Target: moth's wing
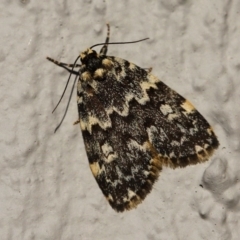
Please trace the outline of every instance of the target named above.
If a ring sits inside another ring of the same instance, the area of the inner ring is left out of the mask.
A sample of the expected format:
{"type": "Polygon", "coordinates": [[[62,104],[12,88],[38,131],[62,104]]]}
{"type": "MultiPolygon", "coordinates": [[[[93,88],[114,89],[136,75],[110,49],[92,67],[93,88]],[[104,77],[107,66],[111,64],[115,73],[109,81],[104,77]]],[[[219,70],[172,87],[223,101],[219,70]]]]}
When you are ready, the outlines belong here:
{"type": "MultiPolygon", "coordinates": [[[[150,100],[149,104],[152,109],[158,109],[158,117],[154,118],[150,118],[145,123],[150,142],[155,148],[164,160],[164,164],[173,168],[178,167],[184,167],[191,164],[196,164],[208,160],[212,153],[220,145],[212,128],[206,120],[194,107],[191,103],[166,85],[160,81],[156,83],[157,89],[149,89],[148,93],[150,100]],[[161,121],[163,117],[165,121],[161,121]]],[[[148,76],[148,80],[157,79],[150,74],[148,76]]]]}
{"type": "Polygon", "coordinates": [[[212,150],[217,147],[218,142],[208,123],[188,102],[148,72],[125,60],[112,57],[105,57],[102,61],[102,67],[90,75],[94,78],[85,85],[80,77],[78,88],[78,106],[80,123],[91,170],[103,193],[116,211],[123,211],[137,206],[151,190],[164,163],[173,167],[184,166],[206,160],[206,156],[211,154],[212,150]]]}
{"type": "Polygon", "coordinates": [[[83,133],[86,149],[90,164],[91,170],[100,188],[112,207],[117,211],[129,210],[137,206],[146,196],[151,190],[153,184],[158,177],[161,166],[161,162],[156,151],[149,141],[147,141],[142,144],[138,142],[131,136],[126,133],[121,133],[123,125],[122,124],[118,130],[116,128],[108,131],[103,130],[98,127],[93,127],[92,135],[85,131],[83,133]]]}

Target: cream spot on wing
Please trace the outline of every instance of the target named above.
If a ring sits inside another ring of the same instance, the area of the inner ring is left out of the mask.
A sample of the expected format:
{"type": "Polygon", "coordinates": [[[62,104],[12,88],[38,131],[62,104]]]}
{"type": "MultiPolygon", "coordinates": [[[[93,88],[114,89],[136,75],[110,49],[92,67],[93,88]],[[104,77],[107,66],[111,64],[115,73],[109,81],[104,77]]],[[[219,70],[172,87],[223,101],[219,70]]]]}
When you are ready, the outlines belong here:
{"type": "Polygon", "coordinates": [[[97,69],[94,73],[94,78],[103,78],[104,74],[105,74],[105,70],[101,68],[97,69]]]}
{"type": "Polygon", "coordinates": [[[171,140],[171,145],[174,146],[180,146],[180,142],[173,140],[172,142],[171,140]]]}
{"type": "Polygon", "coordinates": [[[162,141],[164,141],[169,140],[168,136],[163,128],[160,128],[160,132],[159,137],[161,140],[162,141]]]}
{"type": "Polygon", "coordinates": [[[160,107],[160,109],[164,116],[165,115],[166,115],[173,112],[172,107],[171,109],[170,105],[166,104],[162,104],[160,107]]]}
{"type": "Polygon", "coordinates": [[[124,64],[124,60],[120,58],[116,57],[114,57],[115,62],[116,60],[122,67],[124,64]]]}
{"type": "Polygon", "coordinates": [[[77,90],[78,92],[82,92],[82,85],[81,81],[78,81],[77,84],[77,90]]]}
{"type": "Polygon", "coordinates": [[[80,104],[83,102],[83,98],[78,96],[77,97],[77,103],[80,104]]]}
{"type": "Polygon", "coordinates": [[[150,83],[156,83],[161,82],[159,79],[150,73],[148,75],[148,79],[150,83]]]}
{"type": "Polygon", "coordinates": [[[139,103],[143,105],[147,103],[146,102],[150,101],[149,100],[149,97],[147,91],[148,89],[152,88],[157,89],[157,87],[154,83],[148,82],[141,82],[140,85],[142,89],[143,93],[143,97],[138,99],[137,99],[139,103]]]}
{"type": "Polygon", "coordinates": [[[197,145],[195,145],[195,149],[197,153],[203,150],[203,148],[201,146],[197,145]]]}
{"type": "Polygon", "coordinates": [[[172,121],[173,120],[180,117],[180,115],[175,113],[171,113],[173,114],[170,114],[167,116],[168,120],[172,121]]]}
{"type": "Polygon", "coordinates": [[[113,62],[110,60],[106,58],[104,60],[103,58],[102,65],[108,69],[111,69],[113,65],[113,62]]]}
{"type": "Polygon", "coordinates": [[[159,135],[157,128],[154,126],[150,126],[152,127],[147,128],[148,138],[151,143],[154,142],[155,139],[157,135],[159,135]]]}
{"type": "Polygon", "coordinates": [[[116,152],[113,153],[108,155],[108,157],[104,160],[108,163],[109,163],[118,158],[118,156],[116,152]]]}
{"type": "Polygon", "coordinates": [[[102,148],[103,153],[105,156],[105,162],[109,163],[111,162],[117,158],[117,154],[113,151],[112,145],[111,147],[106,141],[105,145],[104,143],[101,148],[102,148]]]}
{"type": "Polygon", "coordinates": [[[109,201],[113,201],[112,195],[110,194],[105,198],[109,201]]]}
{"type": "Polygon", "coordinates": [[[81,78],[85,81],[87,81],[91,80],[92,76],[91,78],[91,73],[87,71],[86,71],[81,74],[81,78]]]}
{"type": "Polygon", "coordinates": [[[213,129],[211,127],[207,129],[208,134],[211,136],[213,132],[213,129]]]}
{"type": "Polygon", "coordinates": [[[187,100],[185,100],[185,102],[181,104],[181,107],[188,113],[190,113],[195,110],[194,106],[187,100]]]}
{"type": "Polygon", "coordinates": [[[182,136],[180,141],[181,143],[182,146],[186,140],[187,141],[188,140],[186,136],[182,136]]]}
{"type": "Polygon", "coordinates": [[[198,157],[198,160],[203,161],[204,161],[208,159],[209,155],[208,151],[205,150],[205,149],[198,145],[195,145],[195,149],[198,157]]]}
{"type": "Polygon", "coordinates": [[[99,165],[98,162],[93,162],[95,163],[90,164],[90,168],[94,176],[95,177],[96,177],[100,174],[101,170],[99,165]]]}
{"type": "Polygon", "coordinates": [[[141,88],[145,91],[151,88],[157,89],[157,87],[154,83],[148,82],[141,82],[140,84],[141,88]]]}
{"type": "Polygon", "coordinates": [[[112,151],[113,153],[113,149],[112,146],[110,146],[106,141],[106,143],[101,146],[103,147],[101,147],[103,152],[105,156],[108,156],[112,151]]]}
{"type": "Polygon", "coordinates": [[[204,144],[204,149],[207,149],[209,146],[209,144],[204,144]]]}
{"type": "Polygon", "coordinates": [[[136,150],[134,149],[137,149],[141,151],[146,152],[147,146],[145,144],[141,145],[136,141],[132,139],[127,143],[129,149],[130,149],[134,151],[136,150]]]}
{"type": "Polygon", "coordinates": [[[128,189],[128,195],[129,199],[130,199],[136,195],[135,192],[131,191],[133,190],[128,189]]]}
{"type": "Polygon", "coordinates": [[[131,63],[130,62],[129,69],[134,70],[136,68],[135,64],[131,63]]]}
{"type": "Polygon", "coordinates": [[[113,106],[111,106],[107,109],[106,110],[106,111],[108,115],[112,114],[113,111],[117,112],[120,116],[128,116],[129,112],[129,103],[135,96],[134,94],[130,93],[129,93],[125,95],[125,102],[122,107],[121,110],[120,110],[117,105],[117,107],[113,106]]]}
{"type": "Polygon", "coordinates": [[[149,97],[147,91],[148,89],[152,88],[157,89],[157,86],[155,85],[156,84],[148,81],[148,82],[143,81],[145,82],[140,82],[141,89],[142,89],[143,95],[140,99],[140,97],[135,99],[141,104],[144,105],[147,104],[145,103],[149,101],[149,97]]]}
{"type": "Polygon", "coordinates": [[[89,93],[91,96],[92,94],[97,92],[99,87],[99,82],[95,80],[92,80],[88,82],[88,85],[91,86],[91,87],[93,89],[89,90],[88,94],[89,93]]]}
{"type": "MultiPolygon", "coordinates": [[[[143,173],[146,177],[149,176],[149,171],[143,171],[143,173]]],[[[149,167],[150,169],[150,166],[149,167]]]]}
{"type": "Polygon", "coordinates": [[[108,115],[108,119],[104,121],[104,120],[102,121],[97,118],[93,116],[89,116],[88,119],[88,120],[81,119],[80,122],[80,126],[82,131],[85,130],[87,130],[91,135],[92,133],[92,126],[98,124],[99,124],[99,125],[102,129],[106,130],[107,128],[112,126],[112,123],[108,115]]]}
{"type": "Polygon", "coordinates": [[[131,190],[128,188],[127,191],[128,189],[127,197],[123,198],[124,203],[125,202],[129,202],[132,197],[136,196],[136,193],[131,190]]]}
{"type": "Polygon", "coordinates": [[[174,152],[171,152],[169,155],[170,160],[172,158],[176,158],[176,156],[174,152]]]}

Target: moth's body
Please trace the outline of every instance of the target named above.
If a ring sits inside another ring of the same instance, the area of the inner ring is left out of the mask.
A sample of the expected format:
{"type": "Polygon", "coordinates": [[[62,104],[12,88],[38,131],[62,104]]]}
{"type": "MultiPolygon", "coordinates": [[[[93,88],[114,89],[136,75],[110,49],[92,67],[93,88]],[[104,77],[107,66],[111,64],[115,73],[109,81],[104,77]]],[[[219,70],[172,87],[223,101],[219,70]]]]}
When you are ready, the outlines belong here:
{"type": "Polygon", "coordinates": [[[80,54],[81,65],[78,73],[79,77],[77,88],[77,100],[80,124],[90,165],[91,170],[103,193],[113,208],[117,211],[129,210],[137,206],[151,190],[163,166],[168,166],[175,168],[206,161],[218,146],[218,141],[211,127],[201,114],[185,99],[162,82],[148,71],[139,67],[134,64],[122,59],[106,55],[109,36],[109,32],[106,42],[99,54],[94,50],[88,49],[80,54]]]}

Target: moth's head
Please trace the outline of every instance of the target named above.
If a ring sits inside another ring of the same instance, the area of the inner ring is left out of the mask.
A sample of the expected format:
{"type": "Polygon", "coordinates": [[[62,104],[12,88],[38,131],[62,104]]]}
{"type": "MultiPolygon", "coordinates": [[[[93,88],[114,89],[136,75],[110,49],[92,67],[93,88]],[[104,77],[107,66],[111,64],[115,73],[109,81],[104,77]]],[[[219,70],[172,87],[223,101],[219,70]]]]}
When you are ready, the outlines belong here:
{"type": "Polygon", "coordinates": [[[83,64],[87,63],[89,59],[96,58],[98,57],[98,55],[96,51],[89,48],[87,49],[81,53],[80,54],[80,59],[83,64]]]}
{"type": "Polygon", "coordinates": [[[93,72],[97,69],[101,67],[102,61],[102,59],[101,54],[99,54],[95,51],[90,48],[81,53],[80,56],[79,56],[82,63],[82,71],[85,70],[92,72],[93,72]]]}

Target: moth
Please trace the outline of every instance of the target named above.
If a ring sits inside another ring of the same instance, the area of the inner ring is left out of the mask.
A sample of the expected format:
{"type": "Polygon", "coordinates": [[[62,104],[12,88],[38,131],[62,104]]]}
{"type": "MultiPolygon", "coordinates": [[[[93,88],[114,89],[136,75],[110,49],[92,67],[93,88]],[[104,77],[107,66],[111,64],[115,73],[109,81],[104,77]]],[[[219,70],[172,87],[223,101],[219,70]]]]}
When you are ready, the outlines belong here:
{"type": "Polygon", "coordinates": [[[62,63],[47,57],[47,59],[78,77],[77,88],[77,104],[79,116],[77,123],[80,124],[91,171],[104,195],[114,210],[120,212],[134,208],[143,201],[152,188],[164,166],[175,168],[182,167],[207,161],[219,144],[217,138],[209,124],[190,102],[163,83],[148,70],[142,68],[126,60],[113,56],[107,56],[108,44],[120,44],[118,43],[109,43],[110,28],[107,23],[108,31],[105,43],[95,45],[80,53],[74,64],[62,63]],[[98,54],[93,48],[99,45],[104,45],[98,54]],[[81,64],[75,64],[80,57],[81,64]]]}

